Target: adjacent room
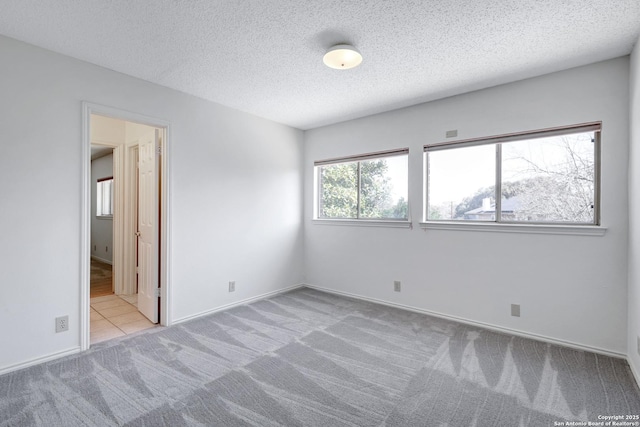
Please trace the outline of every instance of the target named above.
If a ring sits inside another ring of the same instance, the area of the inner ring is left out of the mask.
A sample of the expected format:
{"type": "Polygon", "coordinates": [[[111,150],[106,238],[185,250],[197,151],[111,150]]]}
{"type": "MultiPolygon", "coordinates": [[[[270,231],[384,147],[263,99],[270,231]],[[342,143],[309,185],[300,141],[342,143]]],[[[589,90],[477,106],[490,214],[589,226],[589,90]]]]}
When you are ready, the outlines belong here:
{"type": "Polygon", "coordinates": [[[32,2],[6,0],[0,11],[0,253],[1,259],[0,318],[7,326],[0,335],[0,426],[62,425],[415,426],[640,425],[640,91],[640,3],[635,0],[565,2],[453,1],[196,1],[32,2]]]}
{"type": "Polygon", "coordinates": [[[159,239],[149,239],[148,235],[161,236],[160,230],[145,224],[145,213],[151,213],[150,218],[161,218],[161,206],[156,195],[161,185],[161,171],[155,153],[164,133],[163,129],[109,117],[92,114],[88,116],[90,131],[90,148],[91,156],[89,185],[91,194],[90,203],[90,241],[89,332],[91,344],[152,328],[158,323],[160,307],[155,295],[158,277],[147,272],[160,270],[159,259],[144,256],[150,252],[158,253],[159,239]],[[150,162],[141,162],[141,153],[152,153],[150,162]],[[146,180],[149,165],[153,171],[154,178],[146,180]],[[148,252],[146,248],[155,246],[154,250],[148,252]],[[153,195],[149,198],[149,189],[153,195]]]}

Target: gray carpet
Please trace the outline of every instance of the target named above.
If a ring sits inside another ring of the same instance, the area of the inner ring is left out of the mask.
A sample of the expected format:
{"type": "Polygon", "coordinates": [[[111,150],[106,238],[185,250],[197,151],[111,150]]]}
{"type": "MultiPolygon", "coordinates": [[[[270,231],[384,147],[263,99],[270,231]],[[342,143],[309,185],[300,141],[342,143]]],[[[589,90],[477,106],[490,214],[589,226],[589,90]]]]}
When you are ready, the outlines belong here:
{"type": "Polygon", "coordinates": [[[597,421],[599,415],[640,414],[640,394],[626,361],[480,329],[444,320],[303,288],[175,326],[157,329],[95,345],[87,352],[0,376],[0,426],[73,426],[77,425],[182,426],[551,426],[556,422],[571,420],[597,421]]]}

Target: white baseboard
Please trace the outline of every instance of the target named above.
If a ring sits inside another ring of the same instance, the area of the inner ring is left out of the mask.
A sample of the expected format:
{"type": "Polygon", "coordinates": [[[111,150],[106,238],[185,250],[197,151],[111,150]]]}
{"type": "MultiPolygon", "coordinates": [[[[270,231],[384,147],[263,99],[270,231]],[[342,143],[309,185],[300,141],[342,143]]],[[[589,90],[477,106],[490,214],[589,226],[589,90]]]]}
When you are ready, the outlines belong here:
{"type": "Polygon", "coordinates": [[[172,321],[172,325],[181,323],[211,314],[229,309],[238,306],[250,303],[259,300],[271,297],[279,294],[288,292],[295,289],[301,288],[307,286],[303,284],[298,284],[289,287],[270,292],[249,298],[228,304],[211,309],[191,315],[180,318],[172,321]]]}
{"type": "Polygon", "coordinates": [[[0,368],[0,375],[3,375],[13,371],[15,371],[43,363],[63,357],[79,353],[80,351],[80,347],[75,347],[70,349],[69,349],[36,358],[27,361],[12,365],[0,368]]]}
{"type": "MultiPolygon", "coordinates": [[[[189,316],[181,318],[172,322],[173,325],[228,309],[233,307],[242,305],[259,300],[264,299],[279,294],[288,292],[295,289],[304,287],[306,285],[300,284],[292,286],[263,294],[212,309],[189,316]]],[[[79,346],[70,349],[40,357],[16,364],[0,368],[0,375],[32,366],[81,352],[81,348],[79,346]]]]}
{"type": "Polygon", "coordinates": [[[320,291],[349,297],[388,306],[428,315],[465,324],[495,331],[518,336],[584,351],[587,351],[617,358],[628,359],[626,354],[564,340],[527,332],[504,327],[437,312],[406,305],[395,303],[351,293],[339,291],[313,285],[306,284],[303,286],[320,291]]]}
{"type": "Polygon", "coordinates": [[[94,255],[91,255],[91,259],[104,263],[111,265],[113,265],[112,261],[111,260],[107,260],[94,255]]]}
{"type": "MultiPolygon", "coordinates": [[[[478,327],[527,338],[584,351],[587,351],[627,360],[636,382],[640,385],[640,375],[626,354],[621,353],[550,337],[503,327],[428,310],[382,300],[308,284],[299,284],[256,296],[174,320],[171,324],[177,324],[242,305],[288,292],[292,290],[305,287],[323,292],[339,295],[401,309],[428,315],[478,327]]],[[[0,375],[67,356],[81,352],[80,346],[69,349],[47,355],[16,364],[0,368],[0,375]]]]}

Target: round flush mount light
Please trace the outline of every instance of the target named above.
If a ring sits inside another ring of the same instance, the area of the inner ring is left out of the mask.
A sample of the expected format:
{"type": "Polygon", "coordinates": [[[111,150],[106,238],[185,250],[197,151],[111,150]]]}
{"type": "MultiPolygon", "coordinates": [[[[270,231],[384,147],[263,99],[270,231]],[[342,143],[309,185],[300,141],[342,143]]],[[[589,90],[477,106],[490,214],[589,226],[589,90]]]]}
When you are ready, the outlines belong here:
{"type": "Polygon", "coordinates": [[[359,65],[362,61],[362,56],[356,48],[347,44],[339,44],[330,48],[324,56],[323,59],[324,64],[331,68],[344,70],[353,68],[359,65]]]}

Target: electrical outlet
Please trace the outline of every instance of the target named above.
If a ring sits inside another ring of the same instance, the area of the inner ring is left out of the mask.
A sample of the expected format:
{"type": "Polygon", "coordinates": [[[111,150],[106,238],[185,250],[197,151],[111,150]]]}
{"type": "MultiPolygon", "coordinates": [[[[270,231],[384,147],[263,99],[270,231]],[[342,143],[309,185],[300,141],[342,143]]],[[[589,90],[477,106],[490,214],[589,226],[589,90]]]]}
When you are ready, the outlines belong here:
{"type": "Polygon", "coordinates": [[[56,329],[56,333],[67,331],[68,331],[69,327],[69,324],[68,315],[66,316],[57,317],[55,320],[56,329]]]}
{"type": "Polygon", "coordinates": [[[97,250],[97,246],[95,244],[93,247],[94,252],[95,251],[97,250]]]}
{"type": "Polygon", "coordinates": [[[401,281],[394,281],[394,291],[397,292],[401,292],[401,281]]]}
{"type": "Polygon", "coordinates": [[[235,281],[230,281],[229,284],[229,290],[227,291],[231,292],[234,292],[235,290],[235,281]]]}
{"type": "Polygon", "coordinates": [[[511,304],[511,316],[516,317],[520,317],[520,305],[518,304],[511,304]]]}
{"type": "Polygon", "coordinates": [[[105,252],[108,252],[108,246],[105,246],[105,252]]]}

